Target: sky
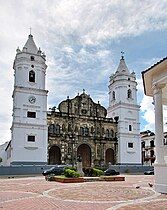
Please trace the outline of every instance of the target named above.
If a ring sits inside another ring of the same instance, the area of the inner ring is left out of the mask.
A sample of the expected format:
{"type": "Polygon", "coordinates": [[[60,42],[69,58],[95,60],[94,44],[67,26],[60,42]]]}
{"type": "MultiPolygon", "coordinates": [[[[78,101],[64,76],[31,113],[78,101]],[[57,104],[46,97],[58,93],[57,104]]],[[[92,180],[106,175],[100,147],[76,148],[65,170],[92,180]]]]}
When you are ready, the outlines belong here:
{"type": "Polygon", "coordinates": [[[13,104],[12,97],[14,78],[13,62],[16,54],[16,50],[19,45],[21,50],[28,38],[30,31],[30,26],[37,47],[40,47],[45,52],[47,61],[46,89],[49,90],[48,97],[48,109],[59,104],[63,100],[68,96],[72,98],[85,89],[95,102],[100,101],[100,104],[108,108],[109,101],[108,94],[109,76],[116,71],[121,55],[121,51],[124,51],[125,60],[130,72],[135,71],[138,84],[138,104],[141,106],[140,111],[140,127],[141,131],[148,130],[154,131],[154,108],[152,104],[152,98],[144,95],[143,86],[143,82],[141,76],[141,72],[145,70],[163,58],[167,56],[167,1],[163,0],[159,1],[155,0],[102,0],[31,0],[0,0],[0,144],[10,140],[11,136],[10,128],[12,124],[12,108],[13,104]]]}

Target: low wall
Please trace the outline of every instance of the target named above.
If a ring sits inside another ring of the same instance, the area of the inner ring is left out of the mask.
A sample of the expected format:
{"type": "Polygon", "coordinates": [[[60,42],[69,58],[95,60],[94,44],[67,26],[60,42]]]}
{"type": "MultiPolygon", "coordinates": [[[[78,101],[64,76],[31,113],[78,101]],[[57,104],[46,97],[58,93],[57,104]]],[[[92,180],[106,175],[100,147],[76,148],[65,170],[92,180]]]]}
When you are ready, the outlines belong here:
{"type": "Polygon", "coordinates": [[[31,165],[27,166],[23,165],[18,165],[20,166],[0,166],[0,176],[4,176],[8,175],[6,176],[15,175],[25,175],[38,174],[42,174],[43,171],[52,167],[52,165],[31,165]]]}
{"type": "MultiPolygon", "coordinates": [[[[0,166],[0,176],[20,175],[29,175],[38,174],[42,174],[43,171],[50,168],[54,166],[55,165],[28,165],[30,166],[22,165],[16,166],[0,166]]],[[[120,172],[121,173],[142,173],[145,171],[152,170],[153,166],[134,165],[112,165],[108,167],[120,172]]]]}
{"type": "Polygon", "coordinates": [[[110,165],[109,168],[115,169],[115,170],[120,172],[121,173],[143,173],[145,171],[153,170],[154,167],[153,166],[141,165],[110,165]]]}

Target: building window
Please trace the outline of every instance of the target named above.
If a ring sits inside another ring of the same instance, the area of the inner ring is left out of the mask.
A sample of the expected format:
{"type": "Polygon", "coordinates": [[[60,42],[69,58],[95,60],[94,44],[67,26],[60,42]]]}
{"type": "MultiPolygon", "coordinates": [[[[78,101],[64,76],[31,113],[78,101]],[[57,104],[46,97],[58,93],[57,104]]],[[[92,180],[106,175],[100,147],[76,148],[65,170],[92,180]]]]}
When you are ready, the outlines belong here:
{"type": "Polygon", "coordinates": [[[111,130],[110,131],[109,137],[112,138],[114,137],[114,132],[115,131],[111,130]]]}
{"type": "Polygon", "coordinates": [[[80,127],[80,135],[84,135],[84,128],[82,127],[80,127]]]}
{"type": "Polygon", "coordinates": [[[151,140],[150,143],[150,147],[154,147],[154,140],[151,140]]]}
{"type": "Polygon", "coordinates": [[[35,136],[33,135],[28,135],[28,137],[27,141],[30,142],[35,142],[35,136]]]}
{"type": "Polygon", "coordinates": [[[150,150],[150,157],[154,157],[154,150],[150,150]]]}
{"type": "Polygon", "coordinates": [[[106,136],[105,134],[106,138],[109,138],[109,130],[107,128],[106,132],[106,136]]]}
{"type": "Polygon", "coordinates": [[[27,113],[27,117],[32,118],[36,118],[36,112],[32,112],[28,111],[27,113]]]}
{"type": "Polygon", "coordinates": [[[132,125],[129,125],[129,131],[132,131],[132,125]]]}
{"type": "Polygon", "coordinates": [[[85,127],[84,130],[84,136],[88,136],[89,134],[89,128],[85,127]]]}
{"type": "Polygon", "coordinates": [[[128,148],[133,148],[133,143],[132,142],[128,142],[128,148]]]}
{"type": "Polygon", "coordinates": [[[145,142],[143,140],[142,144],[142,148],[145,148],[145,142]]]}
{"type": "Polygon", "coordinates": [[[85,127],[80,127],[80,135],[87,136],[89,135],[89,128],[85,127]]]}
{"type": "Polygon", "coordinates": [[[163,141],[164,145],[167,145],[167,138],[164,138],[163,141]]]}
{"type": "Polygon", "coordinates": [[[132,97],[132,93],[131,89],[128,89],[127,93],[127,97],[131,99],[132,97]]]}
{"type": "Polygon", "coordinates": [[[112,94],[112,99],[115,100],[115,91],[113,91],[112,94]]]}
{"type": "Polygon", "coordinates": [[[55,134],[60,134],[60,125],[57,124],[55,127],[55,134]]]}
{"type": "Polygon", "coordinates": [[[72,125],[70,124],[68,124],[68,132],[72,132],[72,125]]]}
{"type": "Polygon", "coordinates": [[[48,128],[49,135],[50,134],[54,134],[54,126],[55,128],[54,124],[51,124],[48,128]]]}
{"type": "Polygon", "coordinates": [[[30,72],[29,70],[29,82],[35,82],[35,73],[32,69],[30,72]]]}
{"type": "Polygon", "coordinates": [[[35,59],[34,56],[31,56],[30,59],[32,61],[36,60],[35,59]]]}

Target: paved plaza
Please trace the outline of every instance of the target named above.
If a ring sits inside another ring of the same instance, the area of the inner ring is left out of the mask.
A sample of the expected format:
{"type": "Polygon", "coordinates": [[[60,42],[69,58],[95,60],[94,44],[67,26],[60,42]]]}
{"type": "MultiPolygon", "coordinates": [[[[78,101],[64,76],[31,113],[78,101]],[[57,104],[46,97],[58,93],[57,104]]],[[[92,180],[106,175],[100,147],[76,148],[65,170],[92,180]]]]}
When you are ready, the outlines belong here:
{"type": "Polygon", "coordinates": [[[66,183],[50,182],[46,181],[44,177],[40,176],[36,177],[20,178],[0,179],[0,209],[11,210],[25,210],[32,209],[41,210],[45,209],[50,210],[58,209],[65,210],[113,210],[117,209],[122,210],[141,210],[145,209],[152,210],[150,209],[159,210],[163,210],[167,209],[167,194],[159,194],[154,191],[154,186],[150,188],[149,183],[154,184],[154,176],[138,175],[126,175],[126,181],[108,182],[101,181],[95,182],[73,183],[66,183]]]}

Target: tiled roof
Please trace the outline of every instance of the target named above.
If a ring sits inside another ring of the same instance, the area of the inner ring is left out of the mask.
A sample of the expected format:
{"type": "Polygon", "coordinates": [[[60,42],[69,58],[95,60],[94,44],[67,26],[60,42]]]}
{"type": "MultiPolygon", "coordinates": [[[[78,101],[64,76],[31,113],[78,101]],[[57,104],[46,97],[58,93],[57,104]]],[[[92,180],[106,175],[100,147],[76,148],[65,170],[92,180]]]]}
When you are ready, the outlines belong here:
{"type": "Polygon", "coordinates": [[[141,73],[144,74],[145,73],[157,65],[166,60],[167,60],[167,57],[164,58],[153,65],[141,73]]]}

